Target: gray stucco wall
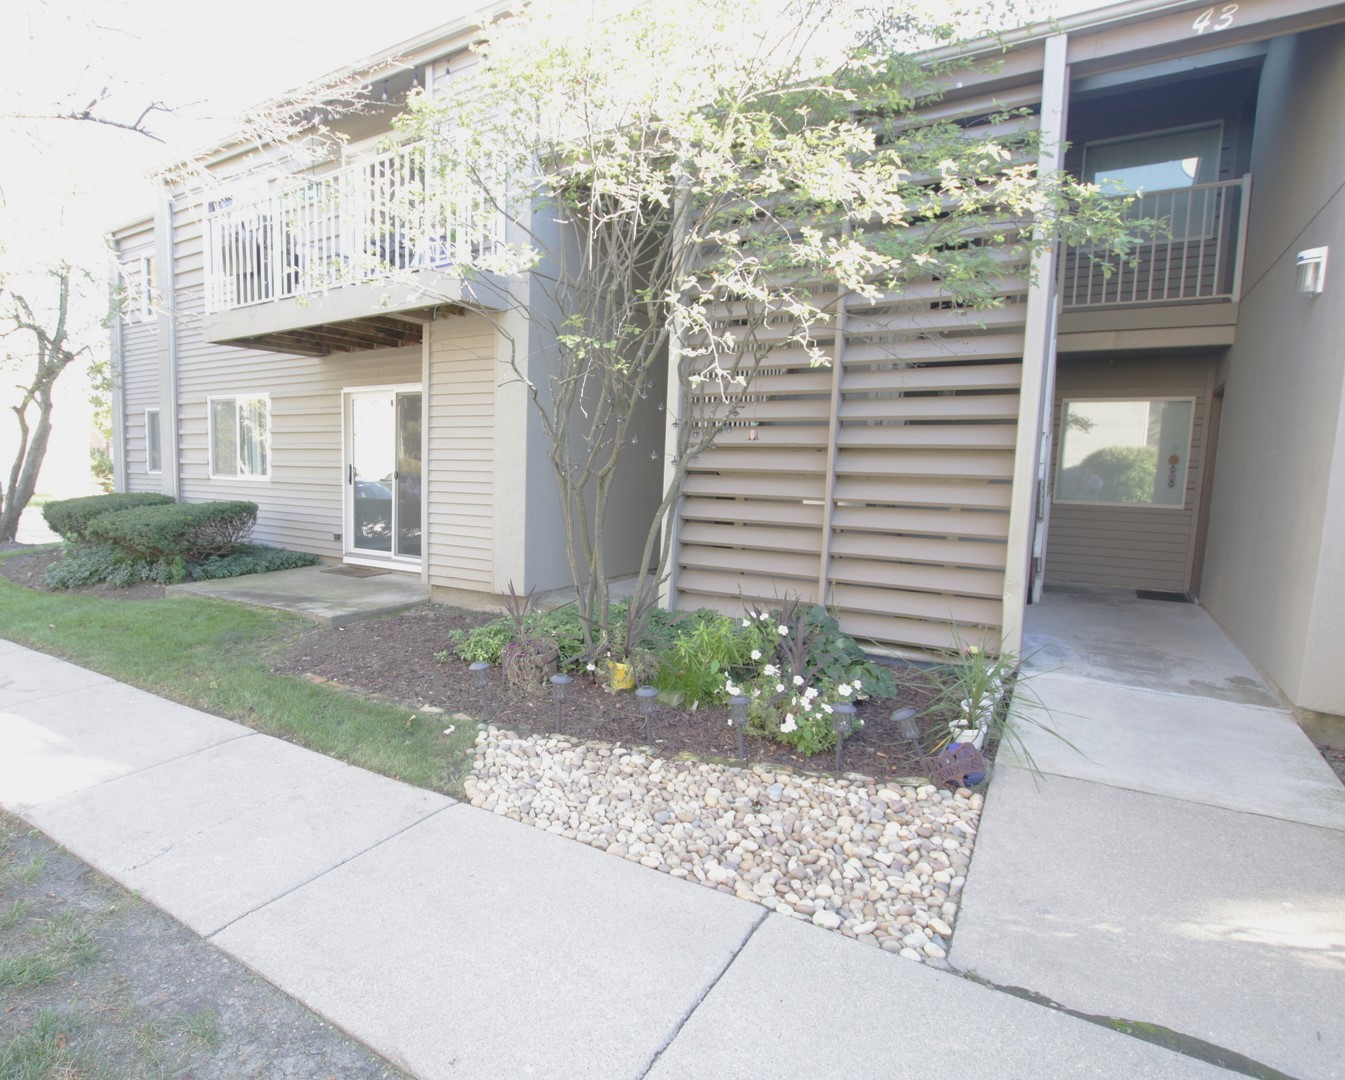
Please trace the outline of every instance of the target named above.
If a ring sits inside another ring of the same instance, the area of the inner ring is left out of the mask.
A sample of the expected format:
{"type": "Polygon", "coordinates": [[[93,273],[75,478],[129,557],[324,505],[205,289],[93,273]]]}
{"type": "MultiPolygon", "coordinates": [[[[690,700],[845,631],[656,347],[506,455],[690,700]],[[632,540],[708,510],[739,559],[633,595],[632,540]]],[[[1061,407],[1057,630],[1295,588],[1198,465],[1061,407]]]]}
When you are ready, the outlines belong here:
{"type": "Polygon", "coordinates": [[[1342,381],[1345,370],[1345,147],[1345,27],[1334,27],[1272,41],[1262,78],[1252,167],[1253,187],[1244,290],[1236,343],[1227,357],[1224,405],[1208,533],[1202,601],[1247,655],[1265,671],[1296,706],[1345,715],[1345,670],[1339,663],[1341,633],[1345,630],[1345,572],[1340,541],[1345,534],[1345,450],[1342,381]],[[1296,252],[1321,245],[1332,249],[1325,293],[1313,298],[1296,292],[1296,252]]]}

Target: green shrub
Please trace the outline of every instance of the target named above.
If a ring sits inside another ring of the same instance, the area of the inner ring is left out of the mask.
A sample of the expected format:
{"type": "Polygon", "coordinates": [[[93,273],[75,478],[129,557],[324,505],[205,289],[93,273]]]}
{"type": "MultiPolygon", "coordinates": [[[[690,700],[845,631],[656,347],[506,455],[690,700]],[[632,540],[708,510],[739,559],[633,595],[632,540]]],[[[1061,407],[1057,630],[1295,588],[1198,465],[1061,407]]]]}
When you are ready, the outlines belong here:
{"type": "Polygon", "coordinates": [[[104,514],[140,507],[169,504],[175,501],[169,496],[157,493],[138,492],[107,494],[48,502],[43,508],[43,516],[49,527],[67,541],[81,541],[86,539],[85,531],[90,521],[104,514]]]}
{"type": "Polygon", "coordinates": [[[81,545],[67,545],[64,558],[48,567],[44,575],[44,581],[50,588],[65,589],[105,583],[114,587],[125,587],[144,581],[160,581],[161,565],[146,560],[134,558],[109,545],[81,545]]]}
{"type": "Polygon", "coordinates": [[[255,522],[257,507],[253,502],[227,502],[183,503],[121,510],[99,516],[88,524],[86,535],[93,542],[112,545],[129,555],[150,561],[180,560],[184,563],[199,563],[213,555],[226,555],[239,548],[255,522]]]}
{"type": "Polygon", "coordinates": [[[245,544],[230,554],[211,556],[199,563],[190,563],[185,566],[185,579],[191,581],[217,579],[283,570],[315,565],[320,562],[317,556],[307,553],[256,544],[245,544]]]}
{"type": "Polygon", "coordinates": [[[773,654],[775,643],[766,635],[764,626],[752,621],[746,627],[741,624],[749,620],[735,619],[711,609],[700,609],[685,617],[668,648],[662,651],[655,686],[674,700],[693,708],[701,704],[723,703],[727,700],[726,679],[762,657],[773,654]]]}
{"type": "Polygon", "coordinates": [[[313,565],[319,562],[317,557],[309,554],[261,545],[244,545],[231,554],[209,557],[198,563],[185,563],[181,558],[150,560],[132,556],[111,545],[69,545],[63,559],[47,568],[43,581],[50,587],[64,589],[100,584],[121,588],[147,581],[162,584],[225,578],[313,565]]]}

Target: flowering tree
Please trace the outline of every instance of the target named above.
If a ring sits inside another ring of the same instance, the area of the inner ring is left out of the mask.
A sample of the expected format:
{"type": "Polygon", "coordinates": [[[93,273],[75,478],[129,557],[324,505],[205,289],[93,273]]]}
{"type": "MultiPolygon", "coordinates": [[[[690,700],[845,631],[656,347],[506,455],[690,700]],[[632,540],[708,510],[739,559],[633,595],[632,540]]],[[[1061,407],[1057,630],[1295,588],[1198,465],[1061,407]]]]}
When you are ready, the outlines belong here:
{"type": "Polygon", "coordinates": [[[530,326],[530,350],[514,344],[511,372],[525,383],[544,433],[564,515],[566,552],[594,647],[616,640],[632,649],[670,563],[672,514],[692,458],[715,444],[760,368],[784,354],[826,362],[815,338],[846,294],[875,298],[932,274],[942,283],[949,305],[982,309],[998,303],[990,280],[1008,244],[1026,248],[1080,232],[1094,243],[1124,240],[1123,211],[1067,178],[1038,178],[1035,132],[1008,113],[965,121],[923,119],[921,112],[968,61],[930,58],[929,45],[952,41],[953,27],[932,25],[909,10],[863,8],[846,0],[631,2],[600,1],[584,6],[538,3],[483,30],[480,61],[445,98],[414,100],[405,127],[428,143],[426,165],[446,189],[465,185],[488,210],[509,220],[508,241],[465,253],[460,269],[467,277],[532,274],[529,288],[502,292],[506,313],[482,308],[507,335],[511,314],[530,326]],[[608,626],[608,538],[618,474],[631,450],[642,399],[663,396],[670,381],[675,436],[665,445],[662,493],[648,521],[626,628],[608,626]]]}

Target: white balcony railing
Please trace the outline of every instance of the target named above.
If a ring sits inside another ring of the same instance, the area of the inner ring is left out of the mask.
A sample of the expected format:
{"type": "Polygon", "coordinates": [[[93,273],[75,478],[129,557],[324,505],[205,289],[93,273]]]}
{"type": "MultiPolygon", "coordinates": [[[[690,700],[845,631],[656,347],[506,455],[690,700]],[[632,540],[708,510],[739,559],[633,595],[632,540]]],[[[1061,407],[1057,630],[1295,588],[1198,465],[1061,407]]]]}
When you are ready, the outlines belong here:
{"type": "Polygon", "coordinates": [[[498,216],[463,177],[445,180],[424,143],[413,143],[350,163],[319,179],[295,180],[279,189],[249,200],[221,199],[211,203],[206,216],[206,305],[209,313],[321,293],[336,287],[388,278],[398,272],[425,268],[448,271],[493,248],[499,233],[498,216]]]}
{"type": "Polygon", "coordinates": [[[1237,299],[1240,292],[1250,188],[1249,175],[1236,180],[1145,193],[1137,200],[1131,212],[1134,218],[1158,219],[1165,224],[1162,234],[1144,242],[1129,256],[1121,257],[1082,247],[1066,251],[1061,273],[1061,293],[1065,309],[1075,308],[1237,299]]]}

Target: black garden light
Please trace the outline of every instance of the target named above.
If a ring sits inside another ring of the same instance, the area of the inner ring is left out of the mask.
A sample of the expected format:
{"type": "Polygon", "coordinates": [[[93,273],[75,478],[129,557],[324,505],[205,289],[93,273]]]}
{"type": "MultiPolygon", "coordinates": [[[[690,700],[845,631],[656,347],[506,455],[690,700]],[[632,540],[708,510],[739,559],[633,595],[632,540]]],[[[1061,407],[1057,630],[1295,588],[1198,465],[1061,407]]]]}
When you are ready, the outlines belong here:
{"type": "Polygon", "coordinates": [[[646,727],[646,741],[648,745],[653,745],[652,723],[655,705],[658,692],[656,688],[649,686],[641,686],[635,692],[638,704],[639,710],[645,721],[646,727]]]}
{"type": "Polygon", "coordinates": [[[748,720],[749,697],[736,695],[729,698],[730,710],[730,723],[736,729],[738,757],[745,765],[746,761],[745,738],[745,730],[748,720]]]}
{"type": "Polygon", "coordinates": [[[917,714],[915,709],[910,707],[904,707],[893,711],[890,718],[898,727],[903,738],[910,742],[917,758],[922,755],[922,748],[920,744],[921,734],[920,728],[915,718],[917,714]]]}
{"type": "Polygon", "coordinates": [[[563,734],[563,706],[568,697],[569,688],[572,681],[571,677],[563,674],[557,674],[550,677],[553,696],[556,706],[556,731],[563,734]]]}
{"type": "Polygon", "coordinates": [[[847,703],[841,703],[834,706],[832,712],[832,719],[833,727],[837,737],[835,771],[841,773],[843,746],[845,741],[854,731],[856,716],[856,710],[854,705],[847,703]]]}
{"type": "Polygon", "coordinates": [[[472,675],[474,682],[480,693],[483,716],[489,714],[488,688],[491,665],[484,661],[479,661],[469,664],[469,670],[472,675]]]}

